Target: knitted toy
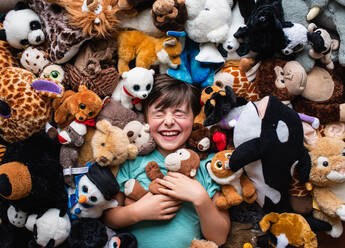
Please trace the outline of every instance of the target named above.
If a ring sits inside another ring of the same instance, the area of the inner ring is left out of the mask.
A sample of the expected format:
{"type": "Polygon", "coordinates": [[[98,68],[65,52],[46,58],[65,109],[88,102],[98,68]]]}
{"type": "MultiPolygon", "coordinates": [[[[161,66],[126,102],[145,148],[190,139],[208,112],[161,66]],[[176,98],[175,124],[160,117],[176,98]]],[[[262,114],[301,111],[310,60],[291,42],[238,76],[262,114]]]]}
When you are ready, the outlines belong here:
{"type": "Polygon", "coordinates": [[[51,99],[60,97],[63,95],[64,89],[60,83],[46,80],[41,80],[37,78],[30,72],[20,68],[10,67],[0,70],[0,89],[1,103],[2,107],[0,112],[3,118],[0,118],[0,126],[1,132],[0,136],[7,142],[14,142],[25,139],[31,136],[31,135],[44,129],[45,125],[51,118],[51,99]]]}
{"type": "Polygon", "coordinates": [[[123,129],[124,133],[126,133],[129,140],[131,144],[133,144],[137,147],[138,151],[138,155],[143,155],[151,153],[155,148],[156,144],[151,134],[150,133],[150,126],[146,123],[144,124],[138,121],[130,121],[123,129]]]}
{"type": "Polygon", "coordinates": [[[83,30],[83,36],[88,36],[92,37],[105,38],[110,37],[117,31],[116,27],[119,22],[117,18],[116,13],[118,11],[117,4],[118,0],[105,0],[101,1],[93,0],[89,1],[83,0],[70,1],[66,0],[48,0],[47,2],[55,3],[66,9],[68,13],[69,24],[70,24],[83,30]]]}
{"type": "Polygon", "coordinates": [[[102,107],[102,101],[93,91],[89,90],[84,85],[80,85],[77,93],[70,90],[66,91],[62,98],[53,100],[53,108],[55,111],[54,115],[54,119],[58,126],[63,129],[69,125],[75,119],[79,122],[85,122],[90,121],[97,116],[100,111],[102,107]]]}
{"type": "Polygon", "coordinates": [[[54,63],[62,64],[68,61],[78,53],[80,46],[87,40],[91,38],[83,35],[81,28],[69,24],[68,12],[63,8],[58,5],[50,3],[46,1],[42,0],[26,0],[30,8],[37,13],[41,20],[46,39],[49,45],[48,51],[49,55],[49,59],[54,63]]]}
{"type": "MultiPolygon", "coordinates": [[[[182,148],[173,153],[169,154],[164,160],[166,169],[170,171],[178,172],[190,177],[194,177],[195,176],[200,165],[200,160],[198,155],[193,151],[188,149],[182,148]]],[[[147,164],[145,168],[146,175],[152,181],[149,186],[149,190],[152,194],[159,194],[158,188],[163,187],[154,179],[160,178],[161,180],[164,176],[160,170],[159,166],[156,162],[152,161],[147,164]]],[[[129,179],[125,184],[125,188],[124,192],[126,196],[132,200],[137,201],[148,192],[146,189],[144,189],[136,179],[129,179]]]]}
{"type": "Polygon", "coordinates": [[[318,246],[316,234],[312,231],[308,223],[301,215],[290,213],[285,213],[281,214],[275,213],[271,213],[264,216],[264,217],[260,222],[260,226],[263,232],[269,232],[273,236],[274,236],[273,240],[269,240],[269,247],[285,247],[292,246],[298,248],[308,247],[309,248],[317,248],[318,246]]]}
{"type": "Polygon", "coordinates": [[[152,7],[152,15],[154,24],[157,28],[163,32],[172,31],[184,31],[184,26],[188,16],[187,11],[184,0],[156,0],[152,7]]]}
{"type": "Polygon", "coordinates": [[[308,179],[311,164],[309,155],[303,144],[303,130],[300,118],[296,112],[282,103],[275,97],[271,96],[267,96],[256,104],[250,102],[244,107],[234,128],[234,140],[235,150],[231,156],[229,166],[232,171],[236,172],[243,167],[250,179],[252,180],[257,191],[257,201],[262,208],[266,211],[279,211],[290,210],[289,197],[288,192],[291,180],[291,167],[295,165],[301,182],[305,183],[308,179]]]}
{"type": "Polygon", "coordinates": [[[140,67],[136,67],[127,72],[123,72],[122,76],[122,80],[120,81],[112,95],[112,98],[117,101],[121,102],[121,104],[127,108],[131,109],[135,106],[136,109],[140,111],[142,110],[142,106],[141,101],[148,97],[153,87],[154,80],[153,76],[156,72],[152,69],[150,70],[140,67]]]}
{"type": "Polygon", "coordinates": [[[87,131],[86,125],[74,121],[58,134],[58,139],[61,144],[63,144],[60,151],[60,164],[64,169],[64,177],[65,183],[71,187],[75,188],[75,184],[72,175],[76,173],[73,172],[73,168],[80,167],[78,164],[79,147],[83,146],[84,140],[84,136],[86,135],[87,131]]]}
{"type": "Polygon", "coordinates": [[[104,166],[109,166],[114,175],[116,176],[120,166],[123,163],[128,159],[135,159],[138,153],[138,149],[135,145],[131,144],[126,133],[121,129],[119,127],[113,126],[106,120],[101,120],[96,123],[96,131],[92,138],[91,143],[93,154],[93,158],[99,165],[104,166]]]}
{"type": "Polygon", "coordinates": [[[313,185],[312,194],[313,192],[314,206],[314,217],[332,224],[332,230],[328,234],[335,238],[340,236],[344,230],[340,220],[345,220],[345,212],[344,185],[345,177],[344,173],[345,163],[345,144],[343,140],[345,137],[345,125],[342,123],[328,124],[324,130],[325,137],[323,137],[315,131],[308,134],[308,137],[306,145],[312,160],[312,165],[309,180],[313,185]]]}
{"type": "Polygon", "coordinates": [[[15,10],[8,12],[3,23],[3,28],[5,29],[0,30],[0,39],[5,40],[13,47],[19,49],[23,49],[27,45],[38,45],[44,42],[45,38],[42,28],[41,20],[37,14],[33,10],[29,9],[28,5],[22,2],[16,3],[15,10]]]}
{"type": "Polygon", "coordinates": [[[129,67],[128,65],[131,60],[136,59],[136,67],[142,67],[148,69],[155,63],[159,63],[160,69],[160,73],[164,74],[169,67],[176,68],[181,64],[180,56],[182,49],[180,42],[176,38],[172,37],[154,38],[144,34],[138,31],[121,31],[118,37],[118,55],[119,59],[118,64],[118,70],[121,76],[124,71],[129,71],[129,67]]]}
{"type": "Polygon", "coordinates": [[[99,97],[104,98],[111,95],[118,83],[119,79],[119,75],[114,65],[113,57],[116,47],[116,43],[110,40],[94,40],[91,42],[87,42],[81,49],[76,58],[74,65],[70,64],[66,64],[64,68],[66,72],[66,78],[65,82],[66,87],[76,91],[80,85],[84,85],[96,93],[99,97]]]}
{"type": "Polygon", "coordinates": [[[220,209],[227,209],[233,206],[241,204],[243,200],[248,203],[254,203],[257,197],[255,190],[255,187],[251,181],[243,173],[243,169],[241,169],[236,172],[231,172],[229,165],[229,160],[231,156],[232,152],[231,150],[224,150],[226,151],[218,152],[207,164],[207,169],[212,179],[217,183],[221,185],[221,195],[217,198],[216,202],[216,206],[220,209]]]}
{"type": "Polygon", "coordinates": [[[334,69],[334,65],[332,59],[332,51],[338,50],[339,46],[339,41],[335,39],[332,39],[330,35],[325,29],[319,28],[313,23],[311,23],[308,27],[308,41],[311,42],[313,48],[309,51],[309,55],[313,58],[316,59],[320,59],[321,63],[325,64],[327,68],[327,69],[331,70],[334,69]]]}

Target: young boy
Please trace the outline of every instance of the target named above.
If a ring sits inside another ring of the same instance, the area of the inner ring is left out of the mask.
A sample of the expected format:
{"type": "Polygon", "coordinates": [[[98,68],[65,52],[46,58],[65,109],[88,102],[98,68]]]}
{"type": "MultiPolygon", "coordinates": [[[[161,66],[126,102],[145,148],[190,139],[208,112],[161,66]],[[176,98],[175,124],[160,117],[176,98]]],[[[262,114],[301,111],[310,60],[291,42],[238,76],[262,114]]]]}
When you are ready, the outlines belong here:
{"type": "Polygon", "coordinates": [[[167,172],[164,166],[164,158],[170,153],[184,146],[191,133],[194,117],[200,110],[199,102],[200,94],[199,90],[188,84],[176,80],[164,75],[158,75],[155,80],[155,85],[148,99],[143,103],[146,118],[152,135],[157,145],[157,149],[147,156],[139,156],[133,161],[128,161],[121,166],[117,179],[123,193],[125,182],[129,179],[136,178],[146,190],[150,182],[145,173],[145,167],[149,161],[157,161],[165,177],[158,182],[167,188],[160,188],[160,194],[155,195],[148,193],[138,201],[124,207],[124,194],[120,192],[116,197],[120,206],[105,212],[105,223],[109,226],[116,229],[127,227],[137,237],[139,248],[187,248],[195,237],[199,239],[203,237],[220,245],[225,243],[230,227],[230,219],[227,211],[219,211],[215,206],[214,202],[218,195],[219,188],[208,175],[205,164],[212,156],[202,161],[195,180],[179,173],[167,172]]]}

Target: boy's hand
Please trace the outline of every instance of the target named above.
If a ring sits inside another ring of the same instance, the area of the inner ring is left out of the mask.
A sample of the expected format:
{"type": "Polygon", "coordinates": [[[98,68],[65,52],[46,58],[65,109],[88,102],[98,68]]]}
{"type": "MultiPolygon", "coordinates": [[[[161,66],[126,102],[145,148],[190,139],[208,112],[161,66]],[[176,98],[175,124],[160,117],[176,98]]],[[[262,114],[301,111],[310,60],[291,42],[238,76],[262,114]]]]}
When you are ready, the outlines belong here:
{"type": "Polygon", "coordinates": [[[209,199],[209,196],[203,186],[195,179],[190,178],[180,173],[174,172],[168,172],[167,176],[162,179],[158,179],[158,183],[167,188],[160,188],[158,189],[160,193],[183,201],[188,201],[194,204],[195,207],[203,203],[205,199],[209,199]]]}
{"type": "Polygon", "coordinates": [[[138,218],[138,221],[147,220],[167,220],[171,219],[175,216],[177,211],[181,208],[181,201],[172,198],[166,195],[159,194],[155,195],[149,192],[140,199],[135,203],[136,207],[136,214],[138,218]]]}

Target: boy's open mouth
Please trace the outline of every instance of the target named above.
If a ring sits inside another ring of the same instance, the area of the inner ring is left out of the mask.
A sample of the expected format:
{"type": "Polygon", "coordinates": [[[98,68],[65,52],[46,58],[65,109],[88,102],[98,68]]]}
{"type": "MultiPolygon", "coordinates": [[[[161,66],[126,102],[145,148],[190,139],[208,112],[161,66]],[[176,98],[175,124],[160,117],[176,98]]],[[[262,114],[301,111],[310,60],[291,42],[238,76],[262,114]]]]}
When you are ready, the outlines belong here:
{"type": "Polygon", "coordinates": [[[160,131],[159,134],[165,137],[175,137],[179,135],[180,133],[180,131],[174,130],[170,131],[160,131]]]}

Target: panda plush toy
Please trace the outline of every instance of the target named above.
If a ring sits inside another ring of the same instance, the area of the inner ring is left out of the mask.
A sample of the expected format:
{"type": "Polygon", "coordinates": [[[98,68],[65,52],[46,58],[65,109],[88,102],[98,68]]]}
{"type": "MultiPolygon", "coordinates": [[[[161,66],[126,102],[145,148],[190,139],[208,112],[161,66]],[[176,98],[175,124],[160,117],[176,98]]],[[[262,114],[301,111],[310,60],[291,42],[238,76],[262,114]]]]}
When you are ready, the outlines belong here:
{"type": "Polygon", "coordinates": [[[15,7],[15,9],[7,13],[3,22],[3,28],[5,29],[0,30],[0,40],[4,40],[8,42],[11,46],[18,49],[22,49],[29,45],[38,45],[44,42],[45,36],[42,27],[41,21],[36,13],[30,9],[27,4],[22,2],[18,2],[15,7]]]}

